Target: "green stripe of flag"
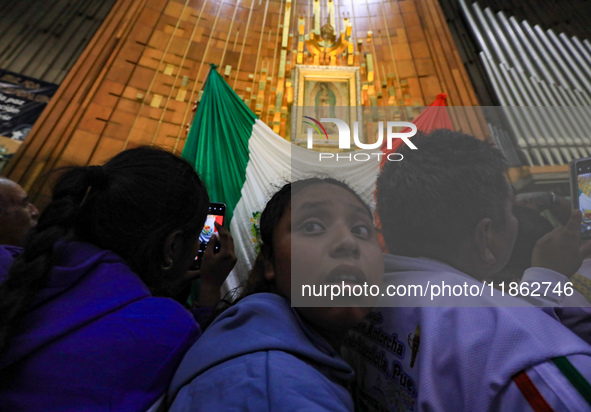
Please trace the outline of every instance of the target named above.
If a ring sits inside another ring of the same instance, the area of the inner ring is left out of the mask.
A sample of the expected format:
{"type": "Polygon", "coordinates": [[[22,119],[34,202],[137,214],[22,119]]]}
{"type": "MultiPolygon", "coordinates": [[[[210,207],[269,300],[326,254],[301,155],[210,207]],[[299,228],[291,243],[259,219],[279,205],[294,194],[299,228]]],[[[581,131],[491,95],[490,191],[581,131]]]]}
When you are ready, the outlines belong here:
{"type": "Polygon", "coordinates": [[[591,407],[591,386],[589,383],[572,364],[566,357],[559,357],[552,360],[558,368],[565,376],[569,381],[577,390],[587,402],[591,407]]]}
{"type": "Polygon", "coordinates": [[[241,196],[241,190],[245,181],[246,169],[249,159],[248,143],[257,117],[239,97],[212,65],[201,99],[182,153],[182,157],[191,163],[204,181],[212,202],[221,202],[226,204],[226,216],[228,227],[232,218],[234,210],[241,196]]]}

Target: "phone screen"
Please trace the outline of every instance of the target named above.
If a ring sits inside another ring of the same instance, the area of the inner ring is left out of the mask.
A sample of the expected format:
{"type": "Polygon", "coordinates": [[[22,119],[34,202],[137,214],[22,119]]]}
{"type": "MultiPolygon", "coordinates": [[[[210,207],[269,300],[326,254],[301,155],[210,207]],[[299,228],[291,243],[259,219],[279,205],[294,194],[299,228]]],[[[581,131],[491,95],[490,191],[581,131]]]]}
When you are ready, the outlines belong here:
{"type": "Polygon", "coordinates": [[[578,208],[580,209],[582,214],[581,235],[582,238],[591,238],[591,159],[583,159],[575,162],[576,186],[573,191],[572,195],[577,197],[578,208]]]}
{"type": "MultiPolygon", "coordinates": [[[[216,222],[220,225],[223,225],[225,216],[225,204],[221,203],[210,203],[207,218],[202,231],[199,236],[199,242],[200,242],[198,254],[195,259],[194,263],[191,267],[191,269],[195,270],[200,268],[201,260],[204,252],[211,238],[217,231],[214,223],[216,222]]],[[[217,244],[215,252],[219,251],[219,247],[217,244]]]]}
{"type": "Polygon", "coordinates": [[[221,225],[223,225],[224,215],[208,214],[204,227],[199,237],[200,245],[200,249],[205,249],[205,247],[208,243],[213,235],[217,233],[217,229],[214,223],[216,222],[221,225]]]}

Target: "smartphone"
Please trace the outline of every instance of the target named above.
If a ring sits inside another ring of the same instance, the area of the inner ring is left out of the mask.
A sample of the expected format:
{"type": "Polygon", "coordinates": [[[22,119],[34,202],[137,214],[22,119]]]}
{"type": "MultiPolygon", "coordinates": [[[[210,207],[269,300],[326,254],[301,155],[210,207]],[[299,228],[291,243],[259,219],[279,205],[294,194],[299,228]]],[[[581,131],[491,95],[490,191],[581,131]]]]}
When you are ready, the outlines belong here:
{"type": "MultiPolygon", "coordinates": [[[[214,222],[217,222],[218,224],[223,226],[224,222],[226,206],[224,203],[210,203],[207,218],[205,224],[199,237],[200,246],[194,262],[191,267],[192,270],[198,270],[200,267],[202,258],[205,250],[211,238],[217,231],[214,222]]],[[[213,253],[219,251],[219,245],[216,245],[216,249],[213,253]]]]}
{"type": "Polygon", "coordinates": [[[571,196],[573,208],[581,210],[582,216],[581,230],[580,233],[582,239],[591,239],[591,158],[573,160],[569,163],[571,190],[571,196]]]}

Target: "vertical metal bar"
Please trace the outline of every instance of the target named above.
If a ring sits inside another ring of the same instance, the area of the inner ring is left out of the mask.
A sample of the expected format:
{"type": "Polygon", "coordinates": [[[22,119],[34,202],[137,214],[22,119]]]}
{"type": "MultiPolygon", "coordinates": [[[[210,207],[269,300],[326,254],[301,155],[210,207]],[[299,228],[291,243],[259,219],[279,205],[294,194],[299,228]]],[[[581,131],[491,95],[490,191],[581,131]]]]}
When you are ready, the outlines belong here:
{"type": "MultiPolygon", "coordinates": [[[[555,41],[558,42],[559,37],[562,42],[563,46],[566,47],[577,63],[577,65],[572,65],[576,68],[578,76],[587,83],[588,87],[589,83],[588,79],[591,78],[591,70],[589,70],[589,64],[585,62],[584,58],[573,43],[564,33],[560,33],[555,41]]],[[[550,29],[548,34],[555,35],[550,29]]],[[[591,92],[588,88],[587,92],[591,92]]]]}
{"type": "Polygon", "coordinates": [[[497,127],[490,123],[488,123],[489,130],[493,139],[498,147],[503,153],[511,166],[519,166],[522,164],[510,139],[503,134],[503,130],[501,128],[497,127]]]}
{"type": "Polygon", "coordinates": [[[546,68],[544,61],[538,54],[535,48],[525,33],[520,25],[514,17],[510,17],[509,20],[515,32],[519,37],[525,46],[525,50],[530,54],[536,66],[542,73],[542,77],[538,77],[541,79],[544,78],[547,82],[552,83],[556,82],[550,73],[546,68]]]}
{"type": "MultiPolygon", "coordinates": [[[[555,127],[554,119],[552,119],[543,113],[543,103],[533,86],[531,79],[527,78],[524,73],[519,73],[513,70],[514,77],[518,76],[524,88],[527,91],[528,99],[527,99],[529,106],[533,106],[532,111],[535,113],[537,121],[542,125],[541,128],[545,138],[549,145],[554,146],[557,144],[557,138],[559,135],[555,127]]],[[[565,142],[561,139],[560,144],[565,142]]]]}
{"type": "MultiPolygon", "coordinates": [[[[522,164],[521,160],[517,152],[517,151],[512,143],[512,140],[505,129],[500,129],[500,134],[507,143],[513,150],[514,155],[516,159],[516,164],[522,164]]],[[[520,150],[520,151],[525,157],[528,161],[528,164],[533,165],[533,162],[528,152],[524,150],[520,150]]]]}
{"type": "MultiPolygon", "coordinates": [[[[501,77],[493,63],[489,59],[484,52],[480,52],[479,55],[487,72],[502,106],[510,106],[512,102],[511,102],[510,97],[501,77]]],[[[520,148],[530,167],[534,165],[532,158],[528,150],[528,144],[523,136],[525,135],[519,122],[513,116],[513,114],[510,108],[501,109],[507,119],[511,128],[517,144],[520,148]]]]}
{"type": "MultiPolygon", "coordinates": [[[[544,119],[536,109],[530,106],[535,106],[535,102],[526,87],[527,82],[523,82],[518,73],[514,68],[509,68],[508,72],[517,88],[514,90],[524,104],[522,108],[517,109],[522,115],[522,117],[529,120],[533,136],[540,146],[540,150],[552,166],[554,163],[551,152],[547,149],[551,145],[555,146],[555,141],[549,132],[549,128],[544,119]]],[[[559,152],[554,159],[560,164],[565,164],[559,152]]]]}
{"type": "MultiPolygon", "coordinates": [[[[529,117],[528,113],[520,113],[520,117],[521,120],[516,123],[521,126],[521,129],[530,148],[530,150],[540,165],[544,165],[544,161],[538,148],[542,143],[538,141],[533,132],[535,128],[534,122],[529,117]]],[[[504,80],[508,87],[509,93],[512,97],[511,100],[514,102],[513,106],[525,106],[523,100],[517,92],[517,87],[512,80],[510,75],[504,64],[500,64],[499,67],[504,80]]],[[[508,109],[511,111],[516,109],[508,109]]]]}
{"type": "Polygon", "coordinates": [[[583,92],[576,90],[574,90],[574,93],[579,96],[579,100],[583,101],[582,105],[587,106],[591,106],[591,97],[587,94],[583,92]]]}
{"type": "Polygon", "coordinates": [[[524,71],[523,67],[514,52],[512,47],[512,43],[508,41],[503,31],[491,9],[487,7],[484,12],[490,23],[494,31],[494,35],[498,38],[500,46],[505,50],[505,54],[508,58],[507,64],[516,67],[518,71],[522,72],[524,71]]]}
{"type": "Polygon", "coordinates": [[[473,3],[472,5],[476,18],[480,24],[486,34],[486,38],[491,45],[494,52],[494,56],[498,62],[502,62],[509,63],[500,46],[496,39],[494,30],[490,26],[487,21],[478,3],[473,3]]]}
{"type": "Polygon", "coordinates": [[[581,157],[573,146],[574,143],[568,134],[564,127],[558,127],[565,121],[557,115],[549,100],[548,96],[544,92],[540,86],[540,81],[531,77],[528,81],[538,106],[536,110],[540,111],[542,118],[546,119],[546,123],[549,127],[550,134],[553,134],[555,140],[563,156],[569,161],[572,159],[571,153],[577,158],[581,157]]]}
{"type": "Polygon", "coordinates": [[[492,57],[493,55],[486,42],[482,33],[471,12],[469,7],[466,5],[465,0],[459,0],[460,7],[463,13],[474,36],[480,45],[482,49],[487,56],[492,57]]]}
{"type": "Polygon", "coordinates": [[[557,117],[561,120],[559,124],[565,129],[564,137],[567,144],[571,145],[571,150],[575,156],[579,157],[573,147],[576,143],[575,138],[579,135],[573,124],[572,119],[568,112],[563,116],[560,105],[565,106],[566,102],[563,101],[562,97],[555,88],[555,85],[549,85],[544,82],[538,82],[538,85],[543,89],[545,94],[548,98],[558,102],[558,105],[551,105],[555,107],[548,107],[548,110],[554,110],[558,113],[557,117]]]}
{"type": "Polygon", "coordinates": [[[568,102],[570,106],[577,106],[584,105],[584,102],[581,100],[580,95],[575,95],[574,91],[568,88],[564,88],[565,91],[568,97],[568,102]]]}
{"type": "Polygon", "coordinates": [[[568,86],[569,84],[564,77],[558,68],[554,63],[552,57],[548,53],[542,44],[536,33],[530,26],[528,22],[524,20],[522,24],[530,38],[535,45],[545,61],[541,64],[547,65],[552,73],[554,79],[560,84],[568,86]]]}
{"type": "Polygon", "coordinates": [[[479,55],[483,63],[484,67],[487,72],[497,96],[502,106],[507,106],[511,105],[509,96],[507,91],[500,76],[498,76],[493,69],[494,64],[484,52],[480,52],[479,55]]]}
{"type": "Polygon", "coordinates": [[[573,44],[576,46],[578,50],[585,59],[586,60],[588,65],[591,65],[591,54],[579,39],[576,36],[572,36],[574,37],[571,37],[573,44]]]}
{"type": "MultiPolygon", "coordinates": [[[[573,106],[564,109],[569,111],[574,119],[576,119],[576,124],[575,126],[579,125],[579,130],[580,136],[579,136],[583,143],[591,143],[591,137],[589,133],[585,133],[585,131],[591,130],[591,118],[588,111],[588,106],[573,106]]],[[[572,93],[572,91],[564,91],[568,94],[569,92],[572,93]]]]}
{"type": "Polygon", "coordinates": [[[576,88],[580,90],[585,90],[584,86],[580,82],[573,74],[572,69],[565,64],[563,60],[559,57],[563,50],[557,50],[551,42],[547,33],[543,31],[539,25],[534,26],[534,30],[541,42],[545,47],[553,61],[548,63],[554,64],[566,77],[564,78],[569,82],[562,85],[565,87],[572,87],[576,88]]]}
{"type": "Polygon", "coordinates": [[[517,50],[517,58],[521,60],[525,66],[527,70],[527,72],[535,77],[539,78],[537,71],[531,61],[528,55],[522,45],[519,37],[511,25],[505,14],[502,11],[496,14],[505,30],[508,34],[511,39],[511,44],[515,46],[517,50]]]}
{"type": "MultiPolygon", "coordinates": [[[[574,143],[578,145],[583,145],[582,136],[585,136],[585,133],[578,120],[574,115],[570,107],[564,107],[559,109],[564,113],[564,117],[568,117],[568,120],[576,132],[573,136],[574,143]]],[[[562,106],[572,106],[572,104],[569,104],[570,99],[563,88],[559,86],[550,86],[555,87],[557,91],[561,94],[563,98],[567,103],[562,106]]]]}
{"type": "Polygon", "coordinates": [[[580,150],[584,153],[582,157],[588,157],[587,153],[586,153],[591,146],[591,136],[587,133],[585,131],[589,130],[590,124],[591,115],[589,112],[589,106],[576,106],[572,107],[564,107],[559,109],[567,111],[571,118],[578,119],[577,123],[572,126],[577,129],[578,133],[579,133],[576,140],[580,141],[579,149],[584,148],[587,150],[580,150]]]}

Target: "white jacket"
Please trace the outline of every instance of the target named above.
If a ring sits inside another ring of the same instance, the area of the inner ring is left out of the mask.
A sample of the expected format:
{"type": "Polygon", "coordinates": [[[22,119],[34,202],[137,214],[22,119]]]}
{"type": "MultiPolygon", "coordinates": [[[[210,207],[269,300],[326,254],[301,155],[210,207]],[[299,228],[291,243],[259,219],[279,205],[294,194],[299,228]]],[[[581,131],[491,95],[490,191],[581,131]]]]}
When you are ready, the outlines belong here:
{"type": "MultiPolygon", "coordinates": [[[[360,410],[419,411],[538,411],[531,405],[546,405],[557,411],[591,411],[591,385],[591,347],[543,310],[520,299],[496,295],[479,298],[450,298],[437,301],[441,307],[425,307],[434,304],[423,298],[399,297],[382,297],[376,309],[345,340],[343,354],[357,372],[357,383],[354,396],[360,410]]],[[[413,258],[385,255],[386,273],[383,286],[434,283],[481,285],[478,281],[441,262],[423,258],[413,258]]]]}

